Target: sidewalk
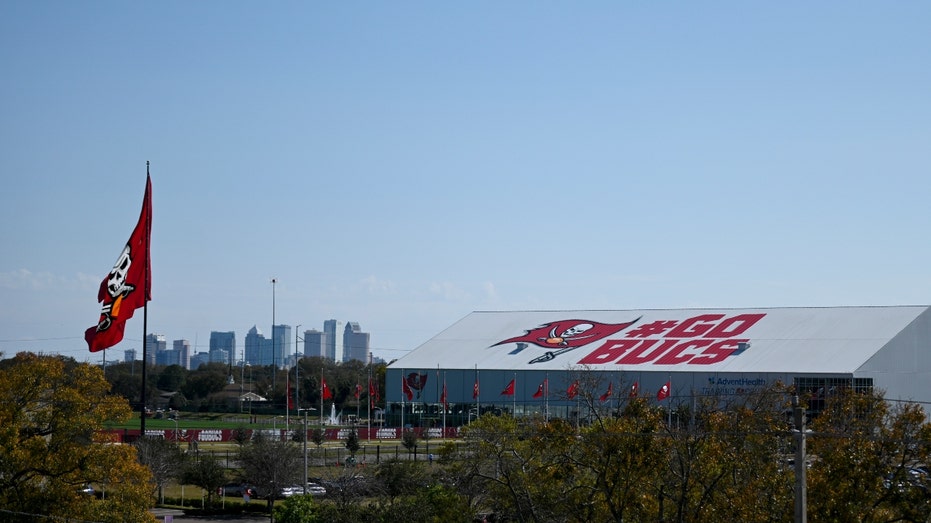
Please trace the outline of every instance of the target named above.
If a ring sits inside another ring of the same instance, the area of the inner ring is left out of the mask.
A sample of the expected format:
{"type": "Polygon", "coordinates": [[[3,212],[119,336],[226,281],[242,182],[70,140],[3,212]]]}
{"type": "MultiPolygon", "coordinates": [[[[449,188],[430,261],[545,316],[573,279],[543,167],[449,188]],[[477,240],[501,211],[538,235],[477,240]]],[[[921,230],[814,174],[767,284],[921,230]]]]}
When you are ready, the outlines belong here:
{"type": "Polygon", "coordinates": [[[199,517],[201,516],[185,516],[183,510],[173,509],[153,508],[150,512],[154,515],[158,521],[162,521],[174,523],[228,523],[232,522],[243,523],[268,523],[271,519],[266,516],[244,515],[218,515],[199,517]]]}

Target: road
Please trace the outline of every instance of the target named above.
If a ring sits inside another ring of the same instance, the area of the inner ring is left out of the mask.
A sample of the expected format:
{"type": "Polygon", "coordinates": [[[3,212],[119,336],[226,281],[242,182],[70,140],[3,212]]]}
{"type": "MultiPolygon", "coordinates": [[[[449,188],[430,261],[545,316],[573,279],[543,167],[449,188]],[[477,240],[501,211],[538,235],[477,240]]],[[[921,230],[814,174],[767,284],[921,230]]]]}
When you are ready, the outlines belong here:
{"type": "Polygon", "coordinates": [[[169,509],[155,508],[150,511],[154,514],[159,521],[171,521],[171,523],[268,523],[271,518],[267,516],[245,515],[231,515],[195,516],[185,516],[183,511],[175,509],[169,509]]]}

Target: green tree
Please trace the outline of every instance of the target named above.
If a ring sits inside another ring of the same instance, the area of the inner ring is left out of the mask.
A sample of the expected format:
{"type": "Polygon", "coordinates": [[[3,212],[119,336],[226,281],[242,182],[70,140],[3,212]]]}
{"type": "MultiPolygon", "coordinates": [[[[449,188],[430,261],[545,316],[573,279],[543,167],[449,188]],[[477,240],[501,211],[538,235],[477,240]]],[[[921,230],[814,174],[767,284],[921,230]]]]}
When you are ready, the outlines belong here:
{"type": "Polygon", "coordinates": [[[217,457],[209,453],[199,453],[192,459],[186,460],[182,480],[184,484],[195,485],[204,489],[207,494],[206,505],[211,505],[214,497],[218,491],[227,481],[226,474],[226,470],[217,457]]]}
{"type": "Polygon", "coordinates": [[[39,514],[62,519],[68,518],[110,522],[123,521],[153,521],[148,511],[153,503],[150,472],[137,462],[135,448],[110,444],[101,437],[104,422],[128,420],[132,413],[124,398],[109,394],[110,387],[100,368],[75,362],[69,358],[21,353],[14,358],[0,361],[0,509],[39,514]],[[107,494],[103,499],[83,495],[81,487],[90,483],[107,494]]]}
{"type": "Polygon", "coordinates": [[[849,389],[828,393],[823,411],[812,421],[807,450],[814,458],[808,474],[808,503],[810,521],[876,522],[881,521],[927,521],[931,514],[927,480],[912,476],[910,469],[929,463],[931,456],[931,428],[920,405],[908,403],[892,405],[883,399],[880,392],[855,392],[849,389]],[[831,492],[830,496],[810,495],[816,492],[831,492]]]}
{"type": "Polygon", "coordinates": [[[345,446],[350,453],[353,458],[358,450],[360,449],[360,444],[359,440],[358,433],[354,428],[348,431],[346,440],[345,441],[345,446]]]}

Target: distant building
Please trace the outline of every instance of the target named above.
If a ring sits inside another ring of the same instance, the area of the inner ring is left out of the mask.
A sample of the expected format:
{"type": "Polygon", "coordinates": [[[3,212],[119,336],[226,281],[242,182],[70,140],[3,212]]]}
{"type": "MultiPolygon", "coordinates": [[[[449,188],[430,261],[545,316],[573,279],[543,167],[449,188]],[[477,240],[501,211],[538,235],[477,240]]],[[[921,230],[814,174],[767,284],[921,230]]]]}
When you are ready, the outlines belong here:
{"type": "Polygon", "coordinates": [[[202,365],[207,365],[210,361],[208,352],[200,352],[195,354],[191,357],[190,366],[191,364],[190,370],[196,370],[202,365]]]}
{"type": "Polygon", "coordinates": [[[326,333],[314,329],[304,331],[304,349],[303,353],[304,357],[326,357],[327,337],[326,333]]]}
{"type": "Polygon", "coordinates": [[[157,354],[167,350],[167,344],[165,335],[161,334],[147,334],[145,340],[145,357],[147,361],[145,363],[149,365],[153,365],[157,364],[157,354]]]}
{"type": "Polygon", "coordinates": [[[327,347],[326,357],[331,360],[337,362],[343,362],[343,343],[344,331],[342,326],[343,322],[333,319],[324,321],[324,331],[327,335],[327,347]]]}
{"type": "Polygon", "coordinates": [[[190,369],[191,345],[189,340],[183,339],[173,340],[173,350],[177,355],[177,364],[186,369],[190,369]]]}
{"type": "Polygon", "coordinates": [[[234,364],[235,349],[236,343],[235,332],[231,331],[226,332],[212,331],[210,335],[209,346],[209,350],[211,354],[210,359],[213,362],[220,362],[227,363],[230,367],[234,364]],[[225,351],[226,355],[226,360],[221,360],[219,356],[214,354],[215,351],[225,351]]]}
{"type": "Polygon", "coordinates": [[[128,362],[127,363],[135,361],[137,358],[137,353],[136,349],[129,349],[124,351],[124,362],[128,362]]]}
{"type": "Polygon", "coordinates": [[[343,338],[343,362],[354,360],[368,362],[369,346],[369,341],[370,337],[369,333],[362,332],[358,322],[348,322],[346,325],[343,338]]]}
{"type": "Polygon", "coordinates": [[[270,343],[264,336],[257,326],[253,326],[247,333],[245,339],[245,361],[252,365],[263,366],[272,364],[272,356],[270,350],[270,343]]]}
{"type": "Polygon", "coordinates": [[[271,348],[273,355],[273,364],[280,368],[286,367],[293,359],[293,354],[297,348],[292,346],[291,325],[273,325],[273,330],[271,342],[271,348]]]}

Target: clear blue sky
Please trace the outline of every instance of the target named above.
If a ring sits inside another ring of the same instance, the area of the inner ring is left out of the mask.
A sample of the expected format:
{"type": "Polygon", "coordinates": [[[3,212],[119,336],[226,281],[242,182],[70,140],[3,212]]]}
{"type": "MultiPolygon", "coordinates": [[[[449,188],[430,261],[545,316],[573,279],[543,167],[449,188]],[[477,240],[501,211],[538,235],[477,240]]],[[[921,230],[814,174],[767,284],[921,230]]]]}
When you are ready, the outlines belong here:
{"type": "MultiPolygon", "coordinates": [[[[251,326],[270,331],[274,276],[276,322],[320,329],[327,318],[360,322],[379,358],[396,359],[472,311],[931,304],[931,2],[138,2],[6,1],[0,12],[0,352],[57,352],[92,362],[82,332],[97,321],[96,289],[131,233],[141,206],[147,160],[153,178],[153,296],[147,330],[207,347],[210,331],[235,331],[240,345],[251,326]]],[[[141,310],[108,359],[121,359],[126,348],[141,348],[141,310]]]]}

